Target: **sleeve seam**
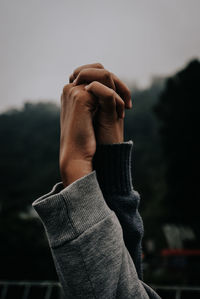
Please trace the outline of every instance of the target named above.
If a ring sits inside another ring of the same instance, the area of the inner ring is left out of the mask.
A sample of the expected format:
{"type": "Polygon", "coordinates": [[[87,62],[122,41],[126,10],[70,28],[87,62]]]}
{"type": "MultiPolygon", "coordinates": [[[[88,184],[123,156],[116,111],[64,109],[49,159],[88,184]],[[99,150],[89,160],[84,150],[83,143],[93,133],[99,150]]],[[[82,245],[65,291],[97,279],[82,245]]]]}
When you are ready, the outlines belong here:
{"type": "MultiPolygon", "coordinates": [[[[53,249],[56,249],[62,246],[67,243],[69,243],[73,241],[74,241],[80,237],[86,232],[92,228],[94,228],[102,222],[106,220],[106,219],[110,217],[114,217],[116,216],[114,212],[112,211],[111,213],[102,219],[98,222],[94,224],[81,233],[77,234],[77,236],[75,238],[66,240],[65,239],[64,237],[57,242],[53,243],[56,245],[51,245],[49,246],[53,249]],[[60,244],[57,244],[58,243],[60,244]]],[[[72,225],[73,229],[74,229],[73,223],[72,225]]]]}
{"type": "MultiPolygon", "coordinates": [[[[72,227],[72,229],[73,229],[75,234],[77,235],[78,233],[70,216],[67,203],[63,194],[61,193],[62,198],[64,202],[64,204],[66,208],[66,210],[67,216],[72,227]]],[[[68,195],[67,196],[68,198],[68,195]]]]}

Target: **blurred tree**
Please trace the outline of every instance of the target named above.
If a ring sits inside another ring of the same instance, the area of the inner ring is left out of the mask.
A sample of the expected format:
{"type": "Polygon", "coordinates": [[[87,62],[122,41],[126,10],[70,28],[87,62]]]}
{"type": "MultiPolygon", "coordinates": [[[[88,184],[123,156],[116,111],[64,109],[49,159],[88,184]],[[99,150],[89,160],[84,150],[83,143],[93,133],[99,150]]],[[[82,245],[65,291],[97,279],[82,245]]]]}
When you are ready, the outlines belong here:
{"type": "Polygon", "coordinates": [[[126,110],[125,127],[125,140],[133,139],[134,143],[134,148],[132,161],[133,179],[133,184],[135,189],[138,190],[141,196],[141,212],[145,226],[145,239],[151,239],[155,241],[159,245],[158,250],[163,246],[161,241],[162,239],[162,234],[161,227],[157,224],[160,224],[162,220],[164,211],[162,208],[162,202],[165,191],[164,171],[165,165],[162,154],[158,129],[158,121],[153,111],[153,107],[157,102],[164,85],[165,80],[162,78],[154,78],[150,87],[144,90],[133,89],[132,93],[133,97],[133,110],[126,110]]]}
{"type": "Polygon", "coordinates": [[[165,221],[174,223],[187,225],[193,228],[198,237],[195,246],[199,246],[200,235],[199,214],[199,155],[200,151],[199,128],[199,113],[200,91],[200,62],[197,60],[193,60],[181,71],[171,78],[167,80],[165,88],[158,103],[155,107],[156,116],[161,120],[160,133],[163,145],[164,157],[167,166],[166,173],[166,180],[167,186],[165,200],[166,217],[165,221]]]}
{"type": "Polygon", "coordinates": [[[0,186],[3,194],[1,192],[1,209],[3,214],[21,211],[26,209],[38,195],[43,193],[47,187],[51,187],[55,180],[59,178],[58,163],[59,139],[59,110],[54,104],[46,104],[40,103],[36,105],[26,103],[22,111],[10,111],[0,116],[0,136],[2,141],[0,149],[0,166],[3,171],[3,175],[0,182],[0,186]]]}
{"type": "Polygon", "coordinates": [[[58,161],[59,141],[59,111],[58,107],[50,103],[46,104],[42,103],[35,104],[25,103],[23,110],[10,110],[6,113],[0,115],[0,138],[1,142],[0,153],[0,165],[1,173],[0,188],[1,192],[0,203],[0,227],[1,245],[0,249],[1,279],[43,279],[56,277],[52,260],[42,226],[38,219],[30,216],[34,215],[30,205],[36,198],[50,190],[55,183],[60,180],[59,175],[58,161]]]}

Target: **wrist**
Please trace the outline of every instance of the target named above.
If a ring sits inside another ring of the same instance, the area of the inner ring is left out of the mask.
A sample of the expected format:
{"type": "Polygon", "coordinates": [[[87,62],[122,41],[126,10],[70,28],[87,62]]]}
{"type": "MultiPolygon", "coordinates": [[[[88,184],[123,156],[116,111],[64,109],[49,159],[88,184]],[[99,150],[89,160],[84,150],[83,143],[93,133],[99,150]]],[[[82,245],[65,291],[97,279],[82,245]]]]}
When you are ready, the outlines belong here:
{"type": "Polygon", "coordinates": [[[75,181],[84,176],[92,172],[93,170],[92,161],[88,161],[82,160],[76,159],[78,160],[74,160],[70,161],[66,167],[62,167],[61,172],[62,181],[65,188],[66,187],[75,181]]]}
{"type": "Polygon", "coordinates": [[[97,140],[97,144],[115,144],[124,142],[124,131],[123,122],[119,122],[117,123],[116,123],[111,126],[100,127],[99,129],[97,126],[96,134],[97,140]]]}
{"type": "Polygon", "coordinates": [[[103,137],[102,135],[97,138],[97,144],[100,144],[98,145],[103,144],[101,145],[105,144],[103,145],[110,144],[116,144],[124,142],[124,139],[122,135],[114,135],[108,134],[107,136],[105,133],[103,137]]]}
{"type": "Polygon", "coordinates": [[[132,158],[133,144],[132,140],[130,140],[125,142],[117,144],[99,144],[97,147],[96,152],[93,159],[93,169],[96,170],[97,178],[101,189],[104,195],[107,194],[129,194],[133,190],[132,177],[132,169],[131,171],[132,163],[132,158]]]}

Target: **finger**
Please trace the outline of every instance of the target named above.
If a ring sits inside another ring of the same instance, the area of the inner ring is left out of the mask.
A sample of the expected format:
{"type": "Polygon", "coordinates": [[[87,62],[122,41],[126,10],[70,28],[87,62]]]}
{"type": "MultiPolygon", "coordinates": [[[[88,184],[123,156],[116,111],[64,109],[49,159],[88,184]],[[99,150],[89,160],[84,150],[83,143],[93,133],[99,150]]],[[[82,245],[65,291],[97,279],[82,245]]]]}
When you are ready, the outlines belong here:
{"type": "Polygon", "coordinates": [[[70,90],[74,88],[74,84],[69,84],[71,83],[67,84],[63,87],[62,97],[60,98],[62,99],[67,95],[69,95],[67,94],[71,91],[70,90]]]}
{"type": "Polygon", "coordinates": [[[60,119],[63,119],[63,112],[62,107],[64,104],[64,102],[68,96],[68,95],[72,90],[74,87],[74,85],[72,84],[66,84],[63,88],[63,90],[61,96],[61,100],[60,98],[61,102],[61,106],[60,119]]]}
{"type": "Polygon", "coordinates": [[[76,85],[93,82],[93,81],[97,81],[101,83],[114,90],[115,90],[115,85],[110,72],[104,69],[87,68],[87,69],[82,69],[73,83],[76,85]]]}
{"type": "MultiPolygon", "coordinates": [[[[71,75],[71,76],[72,83],[75,78],[78,78],[80,73],[81,72],[85,71],[88,68],[92,69],[91,68],[95,69],[96,68],[102,71],[108,72],[110,75],[111,73],[112,80],[113,82],[114,80],[114,86],[108,85],[107,86],[116,90],[119,95],[124,99],[126,109],[127,108],[132,108],[131,93],[129,89],[126,84],[125,84],[114,74],[109,72],[103,68],[103,67],[100,63],[100,67],[99,65],[99,64],[90,64],[86,65],[85,65],[78,68],[74,71],[73,75],[71,75]],[[102,66],[102,68],[101,67],[102,66]]],[[[80,79],[81,78],[79,78],[77,83],[75,84],[78,84],[80,79]]],[[[94,80],[99,81],[98,78],[92,80],[94,80]]],[[[100,81],[101,82],[105,84],[105,81],[100,81]]],[[[90,81],[92,81],[91,79],[90,81]]]]}
{"type": "Polygon", "coordinates": [[[99,99],[99,103],[103,111],[107,113],[112,114],[113,112],[117,112],[119,118],[124,118],[125,115],[124,110],[124,102],[118,94],[112,89],[104,85],[99,82],[95,81],[94,81],[88,85],[85,86],[85,89],[90,92],[99,99]]]}
{"type": "Polygon", "coordinates": [[[75,79],[74,75],[72,75],[74,74],[70,75],[69,79],[69,83],[72,83],[75,79]]]}
{"type": "Polygon", "coordinates": [[[124,100],[125,104],[125,108],[130,108],[128,109],[132,108],[131,93],[129,89],[126,84],[121,81],[116,75],[112,73],[113,79],[116,87],[116,91],[124,100]]]}
{"type": "MultiPolygon", "coordinates": [[[[124,99],[125,104],[125,108],[129,108],[128,109],[132,108],[131,93],[129,89],[126,84],[123,83],[115,74],[111,73],[115,86],[114,90],[120,95],[122,99],[124,99]]],[[[96,63],[92,64],[88,64],[81,66],[74,70],[73,74],[70,77],[70,82],[73,82],[82,70],[89,68],[91,68],[104,69],[103,65],[99,63],[96,63]]]]}
{"type": "MultiPolygon", "coordinates": [[[[72,80],[73,78],[73,80],[77,77],[81,70],[88,68],[104,69],[103,65],[100,63],[96,63],[92,64],[87,64],[79,67],[75,69],[73,73],[70,77],[70,80],[72,80]]],[[[70,81],[70,83],[74,82],[72,81],[70,81]]]]}

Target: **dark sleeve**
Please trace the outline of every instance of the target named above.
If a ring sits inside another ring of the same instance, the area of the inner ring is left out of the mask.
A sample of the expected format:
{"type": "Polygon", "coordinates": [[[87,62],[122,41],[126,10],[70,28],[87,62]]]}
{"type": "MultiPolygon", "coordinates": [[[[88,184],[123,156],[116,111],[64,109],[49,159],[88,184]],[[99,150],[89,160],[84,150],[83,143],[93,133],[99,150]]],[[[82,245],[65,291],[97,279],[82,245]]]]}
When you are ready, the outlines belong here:
{"type": "Polygon", "coordinates": [[[138,210],[140,201],[140,197],[137,191],[134,190],[132,180],[132,172],[131,165],[132,167],[133,142],[131,139],[130,141],[114,144],[110,144],[98,145],[93,161],[93,166],[96,172],[97,178],[105,200],[110,209],[115,213],[122,227],[123,237],[124,243],[133,261],[139,278],[149,298],[160,298],[154,290],[142,281],[143,276],[142,269],[142,240],[144,231],[143,222],[138,210]]]}
{"type": "Polygon", "coordinates": [[[131,163],[133,147],[133,142],[131,141],[115,144],[98,145],[93,161],[93,165],[96,172],[98,181],[104,197],[110,209],[114,211],[118,218],[122,228],[124,241],[136,267],[139,278],[142,279],[141,245],[143,234],[143,222],[138,210],[140,199],[139,194],[133,189],[131,167],[131,163]]]}

